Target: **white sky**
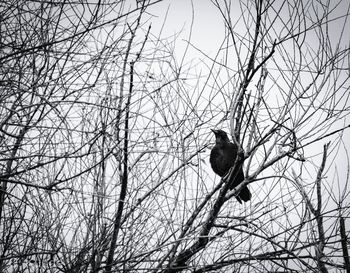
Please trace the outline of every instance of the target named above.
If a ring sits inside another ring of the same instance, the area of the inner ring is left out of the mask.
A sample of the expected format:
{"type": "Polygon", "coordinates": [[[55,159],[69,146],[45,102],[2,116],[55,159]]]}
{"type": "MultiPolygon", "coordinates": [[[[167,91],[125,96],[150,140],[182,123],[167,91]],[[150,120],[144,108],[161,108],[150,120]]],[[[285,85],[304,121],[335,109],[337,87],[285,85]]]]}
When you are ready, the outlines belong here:
{"type": "MultiPolygon", "coordinates": [[[[191,42],[197,47],[206,53],[210,53],[215,54],[221,43],[224,37],[224,33],[223,22],[219,15],[218,10],[213,5],[210,0],[193,1],[193,3],[189,0],[183,0],[173,1],[165,0],[149,9],[151,13],[159,17],[152,20],[152,27],[153,31],[161,27],[166,15],[167,16],[163,30],[163,36],[170,36],[180,32],[182,30],[180,42],[177,43],[177,51],[178,57],[180,57],[187,44],[186,40],[189,40],[189,35],[191,35],[191,42]],[[193,24],[193,28],[192,33],[190,33],[192,22],[193,24]]],[[[191,55],[187,57],[192,58],[196,56],[191,55]]],[[[195,54],[195,51],[191,51],[190,54],[195,54]]]]}

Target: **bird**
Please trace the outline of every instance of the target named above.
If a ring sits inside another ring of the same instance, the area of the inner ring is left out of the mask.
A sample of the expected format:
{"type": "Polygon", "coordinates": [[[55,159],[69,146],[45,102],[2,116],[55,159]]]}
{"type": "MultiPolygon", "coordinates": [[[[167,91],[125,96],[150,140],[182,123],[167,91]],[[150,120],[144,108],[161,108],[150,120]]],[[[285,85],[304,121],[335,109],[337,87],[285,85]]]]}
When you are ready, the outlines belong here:
{"type": "MultiPolygon", "coordinates": [[[[230,168],[234,166],[236,159],[238,151],[237,145],[231,142],[228,137],[226,132],[222,130],[216,130],[212,129],[212,131],[215,135],[216,139],[216,144],[212,149],[210,155],[210,163],[212,168],[215,173],[221,177],[223,177],[229,172],[230,168]]],[[[232,190],[241,183],[244,179],[243,167],[240,166],[238,173],[231,176],[233,180],[229,189],[232,190]]],[[[251,193],[247,186],[246,186],[241,189],[241,191],[235,196],[239,203],[242,203],[242,199],[245,203],[251,199],[251,193]]]]}

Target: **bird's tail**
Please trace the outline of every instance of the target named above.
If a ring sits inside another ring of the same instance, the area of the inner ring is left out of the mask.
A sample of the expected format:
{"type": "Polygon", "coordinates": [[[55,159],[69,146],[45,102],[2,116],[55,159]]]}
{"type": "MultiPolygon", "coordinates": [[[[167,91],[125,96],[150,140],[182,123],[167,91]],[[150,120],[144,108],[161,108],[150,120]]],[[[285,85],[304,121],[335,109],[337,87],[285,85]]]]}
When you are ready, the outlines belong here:
{"type": "Polygon", "coordinates": [[[245,187],[243,187],[241,191],[240,191],[238,195],[240,199],[244,201],[245,202],[249,201],[251,198],[251,193],[246,185],[245,187]]]}

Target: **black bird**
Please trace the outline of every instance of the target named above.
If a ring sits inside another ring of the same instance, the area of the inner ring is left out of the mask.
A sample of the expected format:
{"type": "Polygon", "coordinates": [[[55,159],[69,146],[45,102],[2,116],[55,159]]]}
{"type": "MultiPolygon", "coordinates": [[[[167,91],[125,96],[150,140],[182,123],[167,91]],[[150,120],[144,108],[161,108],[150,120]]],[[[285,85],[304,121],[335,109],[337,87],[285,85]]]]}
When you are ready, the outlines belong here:
{"type": "MultiPolygon", "coordinates": [[[[213,171],[221,177],[225,176],[230,169],[234,164],[237,156],[238,148],[235,144],[230,142],[226,132],[219,130],[212,130],[215,135],[216,139],[216,143],[211,151],[210,158],[210,163],[213,171]]],[[[233,174],[232,177],[234,180],[231,184],[230,191],[240,184],[244,179],[244,175],[242,165],[237,174],[233,174]]],[[[235,198],[242,204],[242,200],[246,202],[251,199],[251,193],[246,185],[238,194],[235,198]]]]}

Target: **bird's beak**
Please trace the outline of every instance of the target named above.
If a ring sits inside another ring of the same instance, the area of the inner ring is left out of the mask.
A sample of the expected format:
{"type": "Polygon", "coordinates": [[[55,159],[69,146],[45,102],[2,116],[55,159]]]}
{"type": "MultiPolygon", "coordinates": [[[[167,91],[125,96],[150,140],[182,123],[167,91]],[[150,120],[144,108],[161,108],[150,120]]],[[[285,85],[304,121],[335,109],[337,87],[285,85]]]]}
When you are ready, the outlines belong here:
{"type": "Polygon", "coordinates": [[[217,131],[218,130],[211,129],[211,130],[216,136],[217,131]]]}

